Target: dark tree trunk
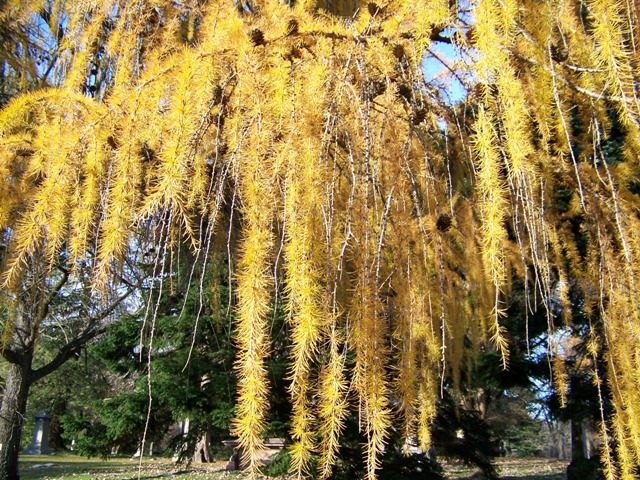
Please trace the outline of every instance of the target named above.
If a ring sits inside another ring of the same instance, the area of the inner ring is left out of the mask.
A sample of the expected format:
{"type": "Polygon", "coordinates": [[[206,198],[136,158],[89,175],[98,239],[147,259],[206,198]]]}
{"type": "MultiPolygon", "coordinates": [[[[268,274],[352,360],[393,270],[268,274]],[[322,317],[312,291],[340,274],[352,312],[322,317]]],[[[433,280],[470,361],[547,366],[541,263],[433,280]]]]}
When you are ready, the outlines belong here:
{"type": "Polygon", "coordinates": [[[95,315],[87,318],[85,328],[60,348],[52,360],[39,368],[33,370],[33,359],[40,326],[46,319],[53,301],[68,280],[70,272],[63,270],[55,284],[47,289],[46,272],[38,268],[38,262],[34,261],[28,274],[23,280],[22,288],[16,299],[11,322],[4,328],[11,328],[12,332],[8,345],[0,350],[0,354],[8,363],[6,383],[0,411],[0,480],[19,480],[18,459],[29,390],[33,383],[55,371],[68,360],[78,354],[86,344],[106,329],[107,324],[103,323],[134,290],[133,286],[95,315]]]}
{"type": "Polygon", "coordinates": [[[584,453],[583,430],[583,425],[582,421],[572,420],[571,423],[571,433],[572,455],[572,461],[579,461],[585,458],[584,453]]]}
{"type": "Polygon", "coordinates": [[[67,411],[67,403],[66,398],[60,401],[57,401],[53,408],[53,412],[50,412],[52,417],[49,432],[49,448],[53,447],[55,449],[64,449],[64,441],[61,435],[62,431],[60,422],[61,418],[67,411]]]}
{"type": "Polygon", "coordinates": [[[582,421],[572,420],[571,425],[572,453],[572,460],[567,469],[567,480],[604,480],[605,477],[598,457],[590,459],[585,458],[585,446],[583,433],[584,425],[582,421]]]}
{"type": "Polygon", "coordinates": [[[476,395],[476,399],[477,409],[479,413],[482,420],[486,420],[487,413],[490,401],[490,397],[486,390],[482,388],[479,388],[476,395]]]}
{"type": "Polygon", "coordinates": [[[9,363],[2,405],[0,409],[0,479],[5,480],[19,479],[18,460],[23,427],[29,389],[31,384],[30,380],[32,353],[22,353],[20,363],[9,363]]]}
{"type": "Polygon", "coordinates": [[[19,479],[18,461],[29,390],[36,378],[33,371],[33,361],[35,344],[38,333],[38,327],[47,314],[50,299],[46,299],[41,288],[37,288],[36,284],[32,284],[21,292],[16,303],[10,324],[13,331],[7,346],[2,351],[2,355],[8,364],[6,383],[0,413],[0,480],[10,480],[19,479]]]}

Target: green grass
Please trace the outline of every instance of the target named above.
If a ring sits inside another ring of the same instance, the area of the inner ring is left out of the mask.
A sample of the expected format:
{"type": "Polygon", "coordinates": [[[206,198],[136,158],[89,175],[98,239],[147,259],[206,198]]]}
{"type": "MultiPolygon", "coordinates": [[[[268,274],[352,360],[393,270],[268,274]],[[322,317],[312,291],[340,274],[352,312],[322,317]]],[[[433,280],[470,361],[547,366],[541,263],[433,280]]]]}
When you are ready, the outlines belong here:
{"type": "MultiPolygon", "coordinates": [[[[140,466],[138,460],[126,458],[114,458],[104,461],[97,459],[89,459],[70,454],[59,454],[48,456],[22,456],[20,460],[22,480],[100,480],[151,479],[174,478],[180,480],[244,480],[246,475],[236,472],[227,472],[223,470],[225,462],[218,462],[207,465],[178,465],[165,458],[145,458],[140,466]],[[45,465],[54,464],[50,466],[41,468],[32,468],[36,465],[45,465]]],[[[502,480],[566,480],[565,474],[567,462],[552,459],[532,458],[503,458],[496,461],[502,480]]],[[[469,478],[476,471],[457,463],[450,463],[445,466],[447,478],[460,480],[469,478]]]]}
{"type": "Polygon", "coordinates": [[[244,475],[222,471],[224,463],[220,462],[202,466],[198,465],[187,466],[173,463],[170,459],[160,458],[145,458],[141,465],[137,459],[121,458],[113,458],[108,460],[90,459],[70,454],[60,454],[58,455],[25,455],[20,457],[20,470],[21,480],[110,480],[166,478],[177,478],[181,480],[226,479],[230,480],[234,478],[240,480],[244,475]]]}
{"type": "MultiPolygon", "coordinates": [[[[566,480],[566,470],[568,461],[554,459],[540,458],[499,458],[495,460],[501,480],[566,480]]],[[[448,478],[461,480],[470,478],[477,470],[472,468],[467,467],[460,463],[451,462],[445,465],[445,472],[448,478]]]]}

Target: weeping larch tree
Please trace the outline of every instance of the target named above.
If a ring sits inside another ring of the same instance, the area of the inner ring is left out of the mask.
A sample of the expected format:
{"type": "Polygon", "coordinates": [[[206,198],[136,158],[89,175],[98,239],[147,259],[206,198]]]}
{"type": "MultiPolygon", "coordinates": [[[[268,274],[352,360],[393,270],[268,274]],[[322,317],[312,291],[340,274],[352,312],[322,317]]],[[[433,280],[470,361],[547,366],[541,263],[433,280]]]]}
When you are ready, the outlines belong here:
{"type": "MultiPolygon", "coordinates": [[[[63,257],[69,272],[89,263],[96,296],[116,276],[140,239],[155,246],[154,276],[162,283],[176,267],[173,253],[186,245],[200,264],[224,254],[228,259],[234,299],[238,386],[234,428],[251,472],[257,473],[268,409],[269,383],[266,369],[274,295],[283,298],[289,331],[292,470],[307,476],[312,455],[318,454],[317,472],[322,479],[330,476],[347,416],[356,412],[365,443],[366,477],[373,480],[391,427],[428,450],[431,425],[445,377],[459,383],[460,367],[483,349],[497,349],[508,369],[508,331],[501,325],[512,279],[522,278],[529,294],[541,299],[547,310],[552,375],[558,392],[567,392],[562,349],[553,333],[570,321],[570,287],[583,291],[583,309],[595,322],[588,334],[591,356],[605,358],[608,372],[592,371],[603,405],[608,394],[614,414],[602,413],[603,459],[607,478],[633,479],[640,455],[640,314],[637,279],[640,262],[638,49],[639,13],[636,2],[616,0],[478,0],[470,3],[445,0],[334,1],[218,0],[67,1],[1,2],[4,73],[17,80],[19,93],[0,112],[0,231],[2,235],[2,286],[7,305],[17,304],[35,262],[52,272],[63,257]],[[464,101],[452,102],[440,84],[424,78],[424,63],[442,62],[464,90],[464,101]],[[433,46],[448,43],[456,54],[444,59],[433,46]],[[34,49],[48,53],[37,63],[34,49]]],[[[11,340],[11,314],[4,327],[5,348],[11,340]]],[[[153,326],[154,306],[149,306],[147,322],[153,326]]],[[[0,422],[21,422],[18,414],[0,422]]]]}

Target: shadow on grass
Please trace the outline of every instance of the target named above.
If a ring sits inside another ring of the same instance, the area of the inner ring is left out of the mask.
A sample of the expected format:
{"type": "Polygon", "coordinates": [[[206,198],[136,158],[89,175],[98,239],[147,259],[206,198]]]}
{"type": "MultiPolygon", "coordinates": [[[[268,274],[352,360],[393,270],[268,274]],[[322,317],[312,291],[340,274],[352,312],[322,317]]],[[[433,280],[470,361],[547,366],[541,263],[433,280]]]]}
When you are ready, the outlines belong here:
{"type": "Polygon", "coordinates": [[[141,477],[136,476],[128,478],[124,478],[121,480],[146,480],[160,478],[175,477],[190,474],[197,473],[196,471],[190,470],[180,470],[182,471],[177,471],[169,473],[163,473],[154,475],[146,476],[139,476],[141,477]]]}
{"type": "MultiPolygon", "coordinates": [[[[36,455],[20,456],[20,480],[59,479],[73,478],[79,480],[103,478],[115,479],[116,478],[131,477],[133,472],[138,472],[139,461],[128,458],[113,458],[108,460],[92,459],[70,454],[61,454],[48,456],[36,455]]],[[[141,478],[157,478],[176,467],[167,461],[154,459],[142,462],[141,478]]],[[[134,478],[138,478],[137,474],[134,478]]]]}
{"type": "Polygon", "coordinates": [[[566,480],[566,474],[556,473],[551,474],[524,475],[518,476],[508,476],[500,477],[500,480],[566,480]]]}
{"type": "Polygon", "coordinates": [[[140,465],[139,459],[132,459],[128,457],[115,457],[107,460],[91,459],[67,453],[49,456],[21,456],[20,461],[20,480],[153,480],[161,478],[175,478],[179,480],[233,480],[222,468],[226,462],[216,462],[200,465],[177,465],[170,458],[158,457],[145,457],[140,465]]]}
{"type": "MultiPolygon", "coordinates": [[[[510,475],[498,476],[499,480],[566,480],[566,473],[550,473],[530,474],[525,473],[518,475],[510,475]]],[[[482,477],[473,476],[473,475],[472,476],[462,477],[456,480],[480,480],[482,477]]]]}

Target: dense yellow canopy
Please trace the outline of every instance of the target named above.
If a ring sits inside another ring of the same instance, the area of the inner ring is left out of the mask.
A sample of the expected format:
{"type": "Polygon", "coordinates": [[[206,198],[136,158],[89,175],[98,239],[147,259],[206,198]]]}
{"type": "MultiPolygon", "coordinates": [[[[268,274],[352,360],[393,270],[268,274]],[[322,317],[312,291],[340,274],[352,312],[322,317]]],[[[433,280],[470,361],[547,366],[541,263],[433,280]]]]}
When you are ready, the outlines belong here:
{"type": "MultiPolygon", "coordinates": [[[[26,48],[31,41],[53,52],[56,62],[49,75],[12,47],[1,53],[29,90],[9,102],[0,113],[0,230],[7,245],[3,281],[6,289],[18,288],[30,255],[43,252],[53,265],[62,249],[69,252],[69,264],[93,260],[96,289],[108,281],[138,236],[145,234],[166,254],[184,240],[205,258],[219,248],[230,254],[235,282],[239,388],[235,431],[253,468],[257,468],[267,410],[270,303],[282,284],[290,328],[292,427],[294,469],[304,475],[312,452],[320,453],[320,474],[329,476],[348,411],[357,411],[366,439],[367,478],[373,479],[389,428],[395,421],[425,449],[443,375],[459,376],[458,366],[482,345],[500,350],[506,368],[510,359],[502,323],[504,299],[515,276],[547,304],[550,333],[560,322],[557,305],[571,308],[567,290],[573,283],[585,293],[584,311],[602,320],[605,350],[589,353],[607,356],[615,418],[601,427],[606,439],[614,439],[621,462],[608,464],[609,478],[630,478],[640,455],[640,312],[637,278],[640,262],[638,49],[639,17],[635,3],[616,0],[480,0],[471,3],[421,0],[297,2],[292,6],[276,0],[234,1],[6,1],[0,12],[7,42],[26,48]],[[453,106],[442,84],[423,78],[424,59],[432,65],[442,60],[464,84],[465,100],[453,106]],[[444,59],[433,49],[434,42],[450,44],[455,53],[444,59]],[[614,140],[620,141],[614,156],[606,147],[614,140]],[[353,371],[346,370],[349,355],[355,357],[353,371]],[[97,244],[97,257],[85,256],[97,244]]],[[[561,392],[565,375],[559,360],[553,374],[561,392]]]]}

